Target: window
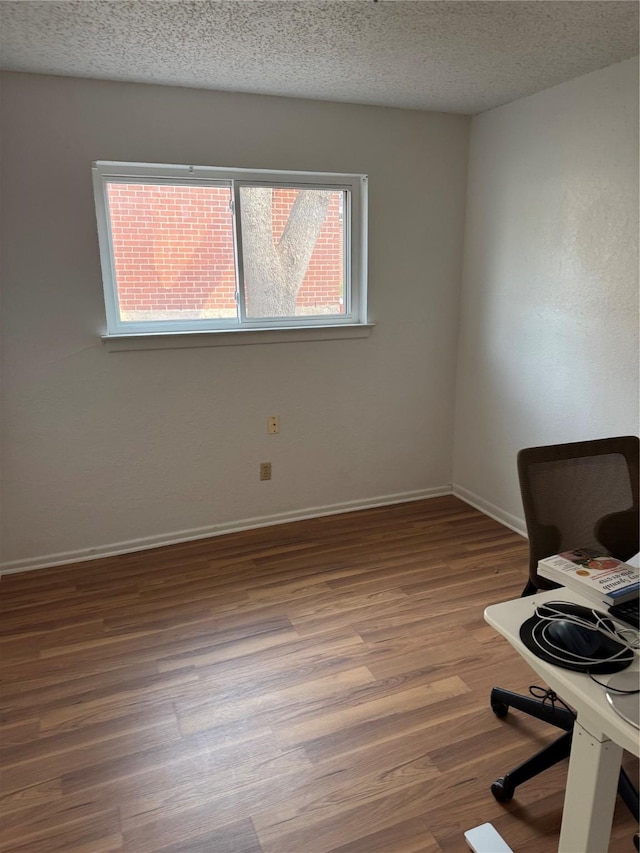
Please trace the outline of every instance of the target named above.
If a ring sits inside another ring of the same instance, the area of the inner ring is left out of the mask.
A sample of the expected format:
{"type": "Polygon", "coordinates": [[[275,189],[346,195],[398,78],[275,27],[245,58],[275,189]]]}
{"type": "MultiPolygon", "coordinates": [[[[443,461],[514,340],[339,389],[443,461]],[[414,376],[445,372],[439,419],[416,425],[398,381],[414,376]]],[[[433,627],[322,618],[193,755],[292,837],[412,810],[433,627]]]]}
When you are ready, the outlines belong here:
{"type": "Polygon", "coordinates": [[[321,327],[366,324],[366,177],[362,175],[260,171],[206,167],[124,163],[100,161],[93,164],[95,198],[107,320],[107,336],[321,327]]]}

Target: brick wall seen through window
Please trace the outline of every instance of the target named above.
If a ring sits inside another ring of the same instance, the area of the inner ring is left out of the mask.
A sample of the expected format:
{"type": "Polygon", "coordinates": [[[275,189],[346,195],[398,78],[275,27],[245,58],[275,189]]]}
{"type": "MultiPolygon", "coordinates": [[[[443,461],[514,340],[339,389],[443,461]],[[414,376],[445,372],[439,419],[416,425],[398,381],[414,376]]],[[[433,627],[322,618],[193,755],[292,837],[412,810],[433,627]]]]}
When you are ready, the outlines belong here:
{"type": "MultiPolygon", "coordinates": [[[[159,184],[111,183],[108,190],[113,250],[121,312],[124,318],[136,319],[136,315],[170,310],[214,317],[232,317],[236,314],[233,240],[230,209],[231,189],[223,186],[172,186],[159,184]]],[[[296,313],[342,313],[343,281],[342,259],[343,255],[340,193],[333,193],[328,211],[296,301],[296,313]]],[[[298,191],[294,189],[273,188],[273,218],[274,240],[279,239],[298,191]]]]}

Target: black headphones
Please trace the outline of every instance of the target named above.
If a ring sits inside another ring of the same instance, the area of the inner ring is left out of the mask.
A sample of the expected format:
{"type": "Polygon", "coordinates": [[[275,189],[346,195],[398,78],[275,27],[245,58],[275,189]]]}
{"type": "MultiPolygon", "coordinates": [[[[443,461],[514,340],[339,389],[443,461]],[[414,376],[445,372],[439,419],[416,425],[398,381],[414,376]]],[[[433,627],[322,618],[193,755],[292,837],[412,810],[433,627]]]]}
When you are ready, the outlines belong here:
{"type": "MultiPolygon", "coordinates": [[[[567,602],[553,601],[537,607],[534,615],[525,621],[520,628],[520,638],[527,649],[540,659],[566,669],[581,672],[599,674],[615,673],[628,667],[634,659],[634,644],[625,637],[626,629],[619,629],[607,615],[594,609],[567,602]],[[564,648],[550,635],[549,626],[553,623],[563,620],[579,627],[599,632],[600,647],[590,656],[582,655],[564,648]]],[[[629,634],[636,633],[629,630],[629,634]]]]}

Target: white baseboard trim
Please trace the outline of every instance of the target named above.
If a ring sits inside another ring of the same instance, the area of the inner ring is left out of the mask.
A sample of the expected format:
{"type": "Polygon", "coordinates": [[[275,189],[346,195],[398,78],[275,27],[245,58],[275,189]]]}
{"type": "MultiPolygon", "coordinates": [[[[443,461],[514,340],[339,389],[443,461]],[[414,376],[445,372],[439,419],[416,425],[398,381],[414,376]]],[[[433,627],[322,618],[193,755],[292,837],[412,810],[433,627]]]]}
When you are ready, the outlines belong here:
{"type": "Polygon", "coordinates": [[[505,511],[481,497],[459,485],[453,484],[452,491],[453,495],[459,498],[473,507],[519,534],[525,538],[528,538],[524,519],[513,515],[505,511]]]}
{"type": "Polygon", "coordinates": [[[419,500],[451,494],[452,490],[451,483],[443,486],[368,499],[356,500],[330,505],[280,513],[180,531],[89,548],[51,554],[0,563],[0,575],[9,574],[74,563],[88,561],[202,539],[219,535],[342,513],[419,500]]]}

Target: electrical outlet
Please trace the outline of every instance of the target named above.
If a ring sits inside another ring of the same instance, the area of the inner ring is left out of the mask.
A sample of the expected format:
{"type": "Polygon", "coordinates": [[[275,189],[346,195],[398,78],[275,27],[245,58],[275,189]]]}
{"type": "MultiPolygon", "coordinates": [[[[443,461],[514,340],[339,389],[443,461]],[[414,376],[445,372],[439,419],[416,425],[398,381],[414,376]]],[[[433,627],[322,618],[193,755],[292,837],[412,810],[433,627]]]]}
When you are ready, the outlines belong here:
{"type": "Polygon", "coordinates": [[[267,434],[275,434],[279,433],[279,416],[271,416],[267,418],[267,434]]]}
{"type": "Polygon", "coordinates": [[[260,464],[259,470],[260,474],[260,480],[262,481],[271,480],[272,466],[270,462],[264,462],[260,464]]]}

